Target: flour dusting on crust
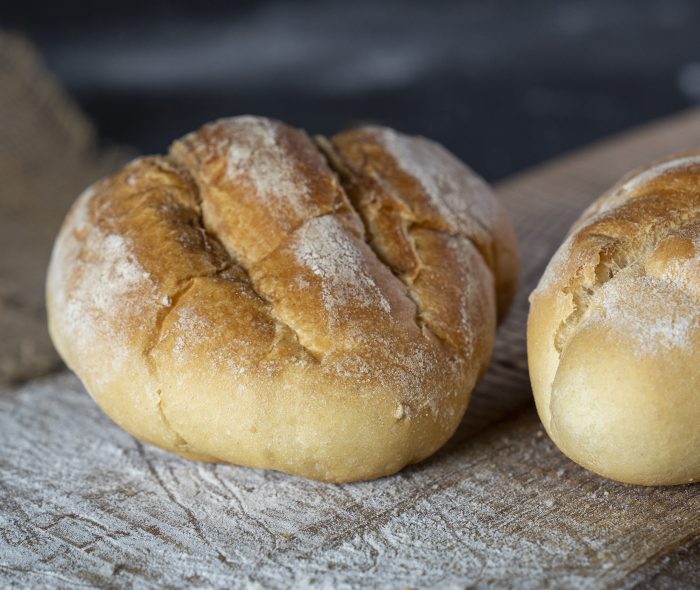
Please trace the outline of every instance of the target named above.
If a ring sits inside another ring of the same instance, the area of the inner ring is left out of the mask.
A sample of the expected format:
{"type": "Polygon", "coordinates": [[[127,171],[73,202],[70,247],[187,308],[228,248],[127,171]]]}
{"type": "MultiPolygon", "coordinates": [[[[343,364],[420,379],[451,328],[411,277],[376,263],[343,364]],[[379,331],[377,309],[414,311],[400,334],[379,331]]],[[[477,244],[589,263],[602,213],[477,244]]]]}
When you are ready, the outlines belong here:
{"type": "Polygon", "coordinates": [[[665,349],[670,350],[684,347],[690,344],[693,336],[700,327],[700,314],[697,310],[697,302],[668,282],[649,276],[644,276],[639,269],[630,268],[622,271],[600,288],[592,305],[590,322],[601,323],[616,331],[621,330],[635,341],[634,353],[657,353],[665,349]]]}
{"type": "MultiPolygon", "coordinates": [[[[90,188],[81,195],[73,210],[73,227],[55,245],[49,283],[57,313],[53,314],[63,336],[79,355],[84,351],[104,350],[112,358],[111,373],[116,374],[123,370],[131,347],[129,331],[118,318],[143,317],[145,321],[162,300],[150,276],[135,258],[127,238],[117,234],[106,234],[96,225],[90,223],[88,213],[89,205],[95,194],[94,188],[90,188]]],[[[102,373],[97,380],[108,380],[112,376],[102,373]]]]}
{"type": "Polygon", "coordinates": [[[461,229],[468,233],[473,232],[475,219],[484,227],[494,227],[498,212],[498,205],[484,181],[444,148],[424,138],[406,136],[390,129],[382,129],[379,133],[380,141],[393,157],[402,170],[416,178],[423,187],[427,196],[439,214],[447,220],[457,220],[461,229]]]}
{"type": "Polygon", "coordinates": [[[700,156],[689,156],[677,158],[654,165],[633,177],[622,185],[619,190],[625,194],[639,190],[643,185],[652,181],[662,175],[671,171],[696,165],[700,165],[700,156]]]}
{"type": "MultiPolygon", "coordinates": [[[[700,277],[700,256],[697,255],[689,258],[679,258],[667,261],[663,270],[658,278],[674,285],[679,289],[693,295],[700,300],[700,285],[698,280],[700,277]]],[[[693,243],[696,253],[700,253],[700,238],[696,238],[693,243]]]]}
{"type": "Polygon", "coordinates": [[[314,274],[322,279],[322,292],[323,300],[331,321],[338,321],[342,315],[342,309],[350,304],[360,304],[367,307],[376,307],[388,314],[392,311],[390,305],[373,279],[368,273],[365,266],[365,256],[348,235],[338,220],[331,216],[323,216],[309,221],[297,232],[295,253],[299,262],[311,270],[314,274]]]}
{"type": "Polygon", "coordinates": [[[296,168],[288,152],[280,145],[277,126],[269,120],[248,116],[236,118],[227,123],[231,128],[231,142],[227,149],[226,171],[228,179],[235,183],[250,183],[254,191],[261,199],[282,201],[298,214],[303,213],[305,204],[311,199],[309,187],[303,176],[296,168]]]}

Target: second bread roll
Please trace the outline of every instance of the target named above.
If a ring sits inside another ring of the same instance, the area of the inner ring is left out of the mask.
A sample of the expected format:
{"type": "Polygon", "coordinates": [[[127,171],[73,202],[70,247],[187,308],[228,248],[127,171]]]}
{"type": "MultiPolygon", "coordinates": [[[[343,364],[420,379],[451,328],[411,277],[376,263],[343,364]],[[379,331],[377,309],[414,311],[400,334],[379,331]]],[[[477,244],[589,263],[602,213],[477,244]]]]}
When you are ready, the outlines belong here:
{"type": "Polygon", "coordinates": [[[689,154],[669,159],[632,173],[594,203],[573,226],[568,237],[550,263],[532,296],[528,325],[528,354],[531,378],[538,411],[546,430],[564,453],[588,469],[621,482],[651,485],[687,483],[700,480],[700,154],[689,154]]]}

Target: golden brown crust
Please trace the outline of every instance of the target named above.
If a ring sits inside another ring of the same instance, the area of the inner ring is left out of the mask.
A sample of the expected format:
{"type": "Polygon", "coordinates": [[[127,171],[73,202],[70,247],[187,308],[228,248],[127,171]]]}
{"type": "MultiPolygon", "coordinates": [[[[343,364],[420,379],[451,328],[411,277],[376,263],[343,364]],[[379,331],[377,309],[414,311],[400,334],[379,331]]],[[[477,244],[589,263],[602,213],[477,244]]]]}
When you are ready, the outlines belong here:
{"type": "MultiPolygon", "coordinates": [[[[396,164],[377,153],[371,171],[353,163],[351,150],[363,150],[375,131],[340,137],[336,154],[325,153],[304,133],[268,119],[242,117],[214,122],[173,144],[169,157],[142,158],[88,190],[77,202],[57,238],[47,284],[50,330],[56,346],[106,412],[136,436],[186,456],[275,469],[330,481],[365,479],[391,473],[436,451],[456,428],[477,378],[485,367],[493,345],[496,317],[495,273],[507,292],[500,301],[511,299],[515,277],[496,263],[499,239],[514,253],[513,232],[485,185],[477,184],[461,196],[480,215],[498,214],[494,227],[475,222],[473,235],[451,223],[440,210],[432,213],[435,227],[416,223],[408,237],[395,235],[402,228],[371,213],[356,196],[370,191],[371,174],[392,190],[389,199],[416,189],[393,184],[396,164]]],[[[419,205],[409,202],[401,205],[409,218],[419,205]]],[[[471,175],[454,163],[456,173],[471,175]]]]}
{"type": "Polygon", "coordinates": [[[532,297],[528,327],[528,354],[534,394],[542,421],[555,442],[571,458],[596,472],[625,482],[647,484],[677,484],[700,479],[700,398],[698,394],[700,353],[700,154],[686,154],[666,159],[628,175],[584,212],[550,263],[532,297]]]}
{"type": "Polygon", "coordinates": [[[400,276],[413,281],[421,270],[420,248],[416,248],[415,237],[421,230],[453,237],[457,242],[471,241],[494,276],[500,319],[504,316],[515,294],[518,274],[517,243],[510,220],[483,180],[441,146],[424,138],[408,137],[386,128],[366,127],[342,133],[333,138],[332,149],[341,160],[349,182],[348,193],[366,224],[370,241],[380,257],[400,276]]]}

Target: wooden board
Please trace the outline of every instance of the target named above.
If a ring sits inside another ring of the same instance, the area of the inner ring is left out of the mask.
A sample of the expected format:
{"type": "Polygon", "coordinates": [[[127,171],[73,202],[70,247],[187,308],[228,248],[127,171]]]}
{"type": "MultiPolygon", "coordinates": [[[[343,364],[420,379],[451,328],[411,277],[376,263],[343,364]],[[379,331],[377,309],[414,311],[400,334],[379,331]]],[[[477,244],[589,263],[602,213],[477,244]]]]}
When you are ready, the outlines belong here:
{"type": "Polygon", "coordinates": [[[700,583],[700,485],[648,489],[617,484],[588,473],[563,457],[543,432],[531,404],[524,343],[527,296],[568,227],[588,203],[628,169],[664,154],[700,145],[700,111],[693,111],[575,153],[500,184],[499,191],[516,222],[522,249],[523,285],[514,309],[500,331],[492,366],[478,389],[463,425],[446,447],[430,460],[378,481],[337,486],[317,483],[276,473],[189,462],[139,443],[111,423],[94,405],[74,376],[64,373],[35,380],[0,395],[0,587],[279,588],[312,586],[324,588],[603,587],[698,588],[700,583]]]}

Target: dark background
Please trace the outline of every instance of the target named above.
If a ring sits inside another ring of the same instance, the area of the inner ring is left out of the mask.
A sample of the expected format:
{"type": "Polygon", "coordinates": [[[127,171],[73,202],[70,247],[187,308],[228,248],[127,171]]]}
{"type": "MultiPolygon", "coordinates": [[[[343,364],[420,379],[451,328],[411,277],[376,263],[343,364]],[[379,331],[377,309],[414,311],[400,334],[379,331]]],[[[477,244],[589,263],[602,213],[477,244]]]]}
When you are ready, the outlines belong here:
{"type": "Polygon", "coordinates": [[[613,132],[682,109],[700,101],[700,2],[689,0],[599,0],[572,2],[549,0],[459,1],[387,1],[147,2],[122,1],[117,3],[82,2],[14,3],[1,9],[2,26],[25,33],[40,47],[50,67],[93,120],[104,138],[128,143],[145,152],[162,152],[171,140],[213,118],[248,112],[276,117],[314,132],[328,134],[359,122],[377,122],[440,140],[491,181],[613,132]]]}

